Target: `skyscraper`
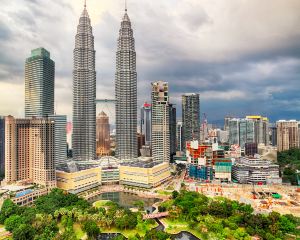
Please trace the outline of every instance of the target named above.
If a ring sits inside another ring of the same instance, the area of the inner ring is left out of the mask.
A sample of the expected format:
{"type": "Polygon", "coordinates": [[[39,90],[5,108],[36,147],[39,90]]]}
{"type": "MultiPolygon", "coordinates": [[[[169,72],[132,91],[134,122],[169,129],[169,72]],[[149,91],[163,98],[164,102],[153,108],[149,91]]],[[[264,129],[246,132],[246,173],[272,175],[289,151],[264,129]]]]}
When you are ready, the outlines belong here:
{"type": "Polygon", "coordinates": [[[54,114],[54,85],[55,69],[55,65],[54,61],[50,59],[50,53],[46,49],[42,48],[38,48],[31,51],[31,56],[26,59],[25,68],[25,117],[40,116],[50,115],[54,114]]]}
{"type": "Polygon", "coordinates": [[[159,162],[163,161],[168,163],[170,159],[170,136],[169,115],[170,117],[169,106],[168,83],[166,82],[159,81],[152,83],[152,145],[152,154],[154,162],[159,162]]]}
{"type": "Polygon", "coordinates": [[[146,102],[142,105],[141,110],[141,122],[140,131],[145,137],[145,143],[146,145],[150,145],[151,141],[151,104],[150,104],[146,102]]]}
{"type": "Polygon", "coordinates": [[[119,32],[118,45],[116,56],[115,92],[116,104],[116,157],[121,160],[131,160],[138,156],[137,135],[137,84],[136,61],[135,43],[129,17],[127,13],[127,9],[125,9],[125,13],[122,20],[119,32]]]}
{"type": "Polygon", "coordinates": [[[187,141],[196,140],[200,141],[200,103],[199,94],[193,93],[189,93],[191,94],[186,94],[182,95],[182,111],[183,133],[183,149],[185,149],[185,146],[187,141]]]}
{"type": "Polygon", "coordinates": [[[176,153],[176,119],[176,108],[174,104],[169,104],[169,123],[170,141],[170,152],[171,160],[173,157],[176,153]]]}
{"type": "Polygon", "coordinates": [[[96,97],[96,80],[95,61],[94,38],[92,31],[91,22],[85,5],[78,24],[76,37],[75,38],[74,60],[73,81],[73,133],[72,138],[73,156],[75,160],[88,160],[95,159],[96,153],[96,105],[95,101],[96,97]]]}
{"type": "Polygon", "coordinates": [[[182,152],[183,151],[182,140],[182,121],[177,121],[176,130],[176,142],[177,146],[176,151],[182,152]]]}
{"type": "Polygon", "coordinates": [[[109,118],[106,114],[106,113],[102,111],[98,116],[96,122],[96,130],[97,150],[97,156],[105,156],[109,155],[110,149],[110,129],[109,118]]]}

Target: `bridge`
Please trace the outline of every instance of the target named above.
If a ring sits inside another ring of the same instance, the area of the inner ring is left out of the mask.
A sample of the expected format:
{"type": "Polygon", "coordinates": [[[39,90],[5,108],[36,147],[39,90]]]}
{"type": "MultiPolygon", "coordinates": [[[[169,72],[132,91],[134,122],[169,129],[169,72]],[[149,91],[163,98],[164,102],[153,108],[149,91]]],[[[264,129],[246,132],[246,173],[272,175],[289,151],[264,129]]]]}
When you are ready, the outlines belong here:
{"type": "Polygon", "coordinates": [[[165,217],[169,215],[169,212],[160,212],[162,213],[147,214],[143,215],[143,220],[149,219],[153,219],[158,218],[165,217]]]}

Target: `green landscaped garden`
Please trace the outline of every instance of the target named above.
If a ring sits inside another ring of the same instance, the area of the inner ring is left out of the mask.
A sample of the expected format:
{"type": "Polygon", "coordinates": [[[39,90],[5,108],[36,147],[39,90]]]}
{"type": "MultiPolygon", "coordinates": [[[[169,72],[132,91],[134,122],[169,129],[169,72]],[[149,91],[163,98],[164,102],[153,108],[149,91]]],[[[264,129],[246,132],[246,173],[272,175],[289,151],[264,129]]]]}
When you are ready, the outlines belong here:
{"type": "Polygon", "coordinates": [[[178,220],[173,220],[166,218],[164,218],[160,220],[161,222],[165,227],[165,231],[170,234],[177,234],[183,231],[189,232],[200,239],[203,239],[203,234],[196,230],[190,228],[188,223],[184,221],[178,220]]]}
{"type": "Polygon", "coordinates": [[[138,210],[134,212],[111,201],[98,201],[95,206],[75,195],[66,193],[58,189],[54,189],[51,193],[36,200],[35,205],[30,207],[19,207],[10,200],[5,200],[0,213],[0,223],[4,224],[5,230],[11,232],[13,240],[68,240],[85,239],[92,240],[97,238],[102,233],[122,233],[114,240],[123,240],[122,235],[131,240],[165,240],[174,238],[171,234],[176,234],[182,231],[190,232],[201,240],[209,240],[213,239],[220,240],[250,240],[254,235],[263,240],[299,239],[299,219],[291,215],[281,215],[273,211],[268,215],[254,214],[251,206],[243,204],[224,198],[209,198],[196,192],[183,191],[179,192],[173,191],[170,199],[160,203],[158,208],[159,212],[169,212],[168,218],[160,219],[166,228],[165,232],[154,229],[157,225],[156,220],[143,220],[143,202],[138,200],[135,204],[138,210]]]}

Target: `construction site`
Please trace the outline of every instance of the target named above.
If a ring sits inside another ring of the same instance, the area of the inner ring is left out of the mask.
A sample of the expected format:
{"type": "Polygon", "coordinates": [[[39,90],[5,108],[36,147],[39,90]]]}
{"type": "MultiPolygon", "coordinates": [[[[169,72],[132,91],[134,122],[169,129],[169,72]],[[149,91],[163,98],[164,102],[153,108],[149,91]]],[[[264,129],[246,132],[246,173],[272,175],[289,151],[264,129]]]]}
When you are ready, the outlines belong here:
{"type": "Polygon", "coordinates": [[[260,185],[238,184],[223,184],[201,183],[190,181],[185,181],[186,187],[191,191],[196,191],[210,197],[215,197],[219,196],[224,197],[241,202],[246,204],[250,204],[254,209],[256,213],[268,213],[274,211],[278,212],[282,214],[292,214],[296,216],[300,217],[300,190],[297,186],[279,185],[260,185]]]}

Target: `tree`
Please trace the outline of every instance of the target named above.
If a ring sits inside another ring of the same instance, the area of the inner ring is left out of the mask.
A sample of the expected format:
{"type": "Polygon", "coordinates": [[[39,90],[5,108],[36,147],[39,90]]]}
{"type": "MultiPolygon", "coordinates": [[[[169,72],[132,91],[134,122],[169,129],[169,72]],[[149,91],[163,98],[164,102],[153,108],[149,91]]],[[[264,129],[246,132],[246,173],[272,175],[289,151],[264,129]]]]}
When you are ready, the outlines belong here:
{"type": "Polygon", "coordinates": [[[16,229],[23,223],[24,223],[24,221],[23,217],[17,215],[13,215],[11,216],[5,220],[4,225],[5,223],[5,229],[8,231],[12,232],[16,229]]]}
{"type": "Polygon", "coordinates": [[[172,192],[172,198],[175,199],[176,199],[179,194],[179,192],[175,190],[172,192]]]}
{"type": "Polygon", "coordinates": [[[21,224],[18,228],[14,230],[13,235],[13,239],[16,240],[33,240],[35,235],[35,231],[34,229],[31,225],[27,224],[21,224]]]}
{"type": "Polygon", "coordinates": [[[12,200],[8,199],[7,199],[3,202],[0,214],[0,223],[4,223],[5,219],[11,216],[11,215],[18,214],[20,210],[20,209],[12,200]]]}
{"type": "Polygon", "coordinates": [[[100,234],[100,230],[96,223],[97,222],[92,221],[88,221],[83,224],[83,229],[87,234],[90,240],[91,239],[97,239],[98,235],[100,234]]]}

